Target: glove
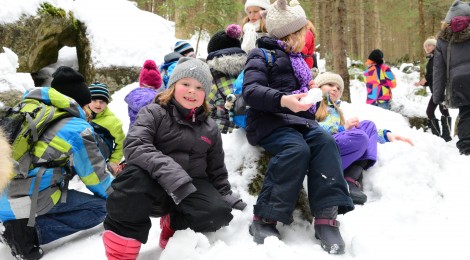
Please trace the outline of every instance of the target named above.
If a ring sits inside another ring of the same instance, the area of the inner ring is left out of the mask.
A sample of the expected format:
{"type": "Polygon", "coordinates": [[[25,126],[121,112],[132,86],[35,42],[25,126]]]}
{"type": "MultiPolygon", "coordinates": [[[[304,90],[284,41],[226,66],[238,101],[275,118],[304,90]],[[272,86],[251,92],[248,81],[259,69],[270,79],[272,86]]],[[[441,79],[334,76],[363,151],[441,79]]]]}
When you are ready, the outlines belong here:
{"type": "Polygon", "coordinates": [[[223,200],[229,204],[232,208],[239,210],[243,210],[247,205],[246,203],[242,201],[242,199],[236,197],[231,194],[227,194],[222,196],[223,200]]]}

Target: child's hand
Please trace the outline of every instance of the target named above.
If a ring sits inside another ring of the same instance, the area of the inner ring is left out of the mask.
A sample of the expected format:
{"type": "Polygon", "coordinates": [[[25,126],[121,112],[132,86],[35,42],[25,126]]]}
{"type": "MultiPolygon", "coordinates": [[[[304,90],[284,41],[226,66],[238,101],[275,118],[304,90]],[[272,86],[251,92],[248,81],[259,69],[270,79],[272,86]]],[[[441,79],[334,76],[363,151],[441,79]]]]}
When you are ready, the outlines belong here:
{"type": "Polygon", "coordinates": [[[359,125],[359,119],[356,117],[354,117],[349,119],[345,122],[345,126],[344,126],[346,130],[349,130],[353,128],[354,127],[358,127],[359,125]]]}
{"type": "Polygon", "coordinates": [[[319,88],[318,87],[314,82],[314,80],[312,80],[308,83],[309,89],[315,88],[319,88]]]}
{"type": "Polygon", "coordinates": [[[426,81],[427,80],[423,79],[418,82],[414,83],[414,86],[418,87],[419,86],[424,86],[425,83],[426,85],[426,81]]]}
{"type": "Polygon", "coordinates": [[[301,93],[299,94],[283,95],[281,98],[281,107],[285,107],[295,113],[308,110],[312,105],[313,104],[304,104],[300,102],[300,99],[308,95],[306,94],[308,93],[301,93]]]}
{"type": "Polygon", "coordinates": [[[390,142],[399,141],[405,142],[410,144],[410,145],[414,146],[414,145],[413,141],[409,138],[394,134],[390,132],[387,132],[387,137],[390,142]]]}

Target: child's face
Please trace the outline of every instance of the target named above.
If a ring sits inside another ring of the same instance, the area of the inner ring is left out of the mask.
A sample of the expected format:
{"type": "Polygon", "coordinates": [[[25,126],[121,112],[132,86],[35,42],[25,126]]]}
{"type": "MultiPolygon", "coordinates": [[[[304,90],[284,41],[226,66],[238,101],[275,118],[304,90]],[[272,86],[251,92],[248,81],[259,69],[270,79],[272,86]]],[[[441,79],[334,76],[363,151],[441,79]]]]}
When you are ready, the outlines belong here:
{"type": "Polygon", "coordinates": [[[426,54],[428,54],[432,53],[433,50],[434,52],[435,46],[431,44],[427,44],[429,45],[424,46],[424,51],[425,49],[426,54]]]}
{"type": "Polygon", "coordinates": [[[179,80],[175,84],[175,98],[178,103],[182,106],[187,109],[191,109],[199,107],[203,104],[205,97],[205,92],[204,88],[201,83],[197,80],[193,78],[184,78],[179,80]]]}
{"type": "Polygon", "coordinates": [[[340,97],[340,88],[337,84],[333,83],[327,83],[329,84],[325,84],[320,87],[323,92],[328,92],[329,94],[330,99],[332,102],[336,102],[340,97]]]}
{"type": "Polygon", "coordinates": [[[247,14],[250,22],[253,23],[262,18],[261,17],[260,11],[263,10],[259,7],[253,6],[247,8],[247,14]]]}
{"type": "Polygon", "coordinates": [[[91,110],[95,113],[97,114],[103,111],[107,107],[107,103],[105,101],[98,99],[93,99],[89,105],[88,105],[91,110]]]}

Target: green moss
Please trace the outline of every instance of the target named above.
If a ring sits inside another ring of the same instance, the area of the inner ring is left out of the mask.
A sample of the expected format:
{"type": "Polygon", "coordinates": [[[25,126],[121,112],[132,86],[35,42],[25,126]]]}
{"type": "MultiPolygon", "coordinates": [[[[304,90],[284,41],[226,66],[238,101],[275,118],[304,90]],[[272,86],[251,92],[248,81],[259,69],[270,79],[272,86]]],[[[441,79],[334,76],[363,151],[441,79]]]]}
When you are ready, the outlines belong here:
{"type": "Polygon", "coordinates": [[[71,20],[72,25],[75,31],[77,32],[79,31],[79,27],[80,21],[76,19],[75,18],[73,14],[73,12],[69,12],[69,16],[71,20]]]}
{"type": "Polygon", "coordinates": [[[52,16],[65,17],[66,15],[66,14],[65,10],[56,7],[48,3],[42,3],[38,12],[41,14],[47,14],[52,16]]]}
{"type": "Polygon", "coordinates": [[[427,96],[427,92],[425,88],[421,88],[417,90],[416,90],[414,94],[417,95],[426,97],[427,96]]]}

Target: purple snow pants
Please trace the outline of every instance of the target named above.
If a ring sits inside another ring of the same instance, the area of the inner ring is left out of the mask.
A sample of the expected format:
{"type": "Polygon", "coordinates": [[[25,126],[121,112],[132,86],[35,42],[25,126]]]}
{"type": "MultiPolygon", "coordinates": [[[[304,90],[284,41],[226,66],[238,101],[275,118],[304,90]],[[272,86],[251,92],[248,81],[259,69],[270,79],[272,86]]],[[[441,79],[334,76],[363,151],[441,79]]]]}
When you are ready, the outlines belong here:
{"type": "Polygon", "coordinates": [[[338,146],[342,162],[342,169],[344,170],[353,163],[359,160],[369,160],[367,167],[368,168],[374,165],[377,159],[377,141],[378,135],[376,125],[371,121],[365,120],[360,122],[359,127],[344,131],[333,135],[338,146]]]}

